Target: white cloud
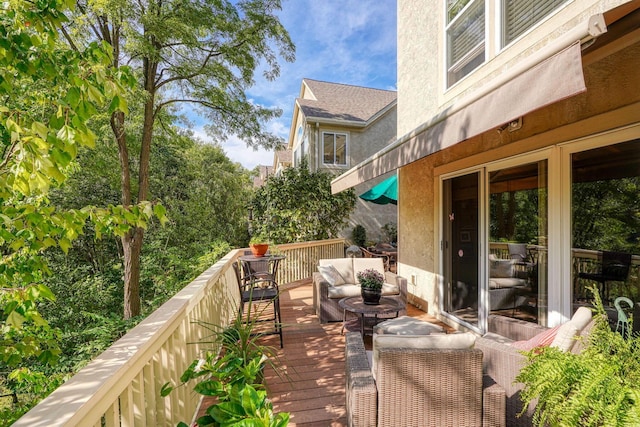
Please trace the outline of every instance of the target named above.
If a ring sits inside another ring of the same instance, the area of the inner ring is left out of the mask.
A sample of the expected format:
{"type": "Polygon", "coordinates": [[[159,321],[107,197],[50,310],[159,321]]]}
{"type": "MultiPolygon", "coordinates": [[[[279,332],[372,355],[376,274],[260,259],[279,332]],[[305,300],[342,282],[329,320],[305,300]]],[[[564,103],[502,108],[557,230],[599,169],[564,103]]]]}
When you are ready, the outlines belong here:
{"type": "MultiPolygon", "coordinates": [[[[219,144],[228,157],[234,162],[242,164],[245,168],[250,170],[254,168],[258,165],[273,165],[274,152],[262,149],[256,150],[247,146],[245,142],[241,140],[236,136],[232,135],[224,142],[219,144]]],[[[202,127],[195,127],[192,129],[194,137],[205,143],[213,143],[212,138],[208,136],[202,127]]],[[[279,130],[279,124],[272,125],[275,130],[279,130]]],[[[274,130],[270,129],[269,130],[276,133],[274,130]]]]}

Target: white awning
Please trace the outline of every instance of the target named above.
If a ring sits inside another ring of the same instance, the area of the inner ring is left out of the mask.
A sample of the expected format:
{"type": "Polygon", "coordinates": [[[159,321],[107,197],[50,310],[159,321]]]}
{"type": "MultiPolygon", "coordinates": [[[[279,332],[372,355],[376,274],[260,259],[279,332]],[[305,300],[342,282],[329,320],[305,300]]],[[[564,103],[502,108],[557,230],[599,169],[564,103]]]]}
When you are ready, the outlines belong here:
{"type": "Polygon", "coordinates": [[[584,24],[567,34],[555,43],[536,53],[525,62],[482,88],[482,92],[457,103],[430,120],[332,181],[332,191],[336,193],[401,167],[489,130],[509,123],[530,112],[586,91],[582,63],[580,40],[587,36],[593,38],[607,31],[603,16],[599,14],[592,17],[584,24]]]}

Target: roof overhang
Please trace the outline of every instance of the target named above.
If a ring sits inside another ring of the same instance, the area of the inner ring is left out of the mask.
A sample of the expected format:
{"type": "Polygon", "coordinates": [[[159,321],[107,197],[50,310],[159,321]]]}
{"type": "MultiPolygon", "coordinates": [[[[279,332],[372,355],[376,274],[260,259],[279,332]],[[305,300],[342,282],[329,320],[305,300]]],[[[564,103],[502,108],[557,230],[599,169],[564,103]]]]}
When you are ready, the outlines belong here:
{"type": "Polygon", "coordinates": [[[394,170],[489,130],[505,126],[530,112],[586,91],[582,65],[581,47],[608,31],[604,14],[596,14],[544,48],[536,52],[468,97],[452,105],[430,120],[333,180],[332,191],[336,193],[394,170]]]}

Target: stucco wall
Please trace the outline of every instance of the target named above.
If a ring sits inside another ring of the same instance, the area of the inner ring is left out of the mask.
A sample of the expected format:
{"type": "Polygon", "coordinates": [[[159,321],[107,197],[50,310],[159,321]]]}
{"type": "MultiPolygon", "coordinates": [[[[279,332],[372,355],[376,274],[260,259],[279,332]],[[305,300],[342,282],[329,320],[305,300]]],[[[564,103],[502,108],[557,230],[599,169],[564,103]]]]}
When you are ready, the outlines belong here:
{"type": "Polygon", "coordinates": [[[596,13],[601,13],[626,2],[628,0],[576,0],[569,2],[558,11],[522,37],[502,50],[494,44],[495,15],[492,1],[487,11],[490,22],[491,35],[486,41],[487,61],[450,89],[445,87],[445,56],[446,52],[444,15],[445,9],[441,2],[416,2],[405,0],[398,0],[398,90],[398,136],[403,136],[438,114],[457,100],[481,86],[501,73],[505,72],[524,58],[547,45],[596,13]]]}
{"type": "Polygon", "coordinates": [[[508,157],[635,123],[640,120],[640,81],[637,77],[640,66],[640,42],[609,56],[588,65],[584,68],[587,92],[526,115],[521,129],[512,133],[493,130],[465,141],[401,168],[399,175],[400,194],[399,219],[400,274],[415,282],[415,286],[409,285],[409,289],[418,299],[427,301],[429,312],[437,312],[437,296],[436,275],[439,244],[435,239],[438,223],[434,213],[437,205],[436,188],[438,184],[434,175],[434,168],[451,163],[453,171],[508,157]]]}

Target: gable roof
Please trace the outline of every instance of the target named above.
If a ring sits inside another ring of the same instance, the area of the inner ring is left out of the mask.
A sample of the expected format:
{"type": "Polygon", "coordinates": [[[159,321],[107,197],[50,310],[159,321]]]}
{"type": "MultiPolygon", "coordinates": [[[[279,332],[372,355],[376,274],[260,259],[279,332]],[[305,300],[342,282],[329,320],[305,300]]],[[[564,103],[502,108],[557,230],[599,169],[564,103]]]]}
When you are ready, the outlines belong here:
{"type": "Polygon", "coordinates": [[[307,119],[323,119],[345,121],[359,123],[364,125],[381,113],[396,104],[397,98],[396,91],[378,89],[319,81],[305,78],[302,83],[303,87],[301,94],[305,92],[305,85],[313,99],[305,97],[296,99],[297,104],[307,119]]]}

